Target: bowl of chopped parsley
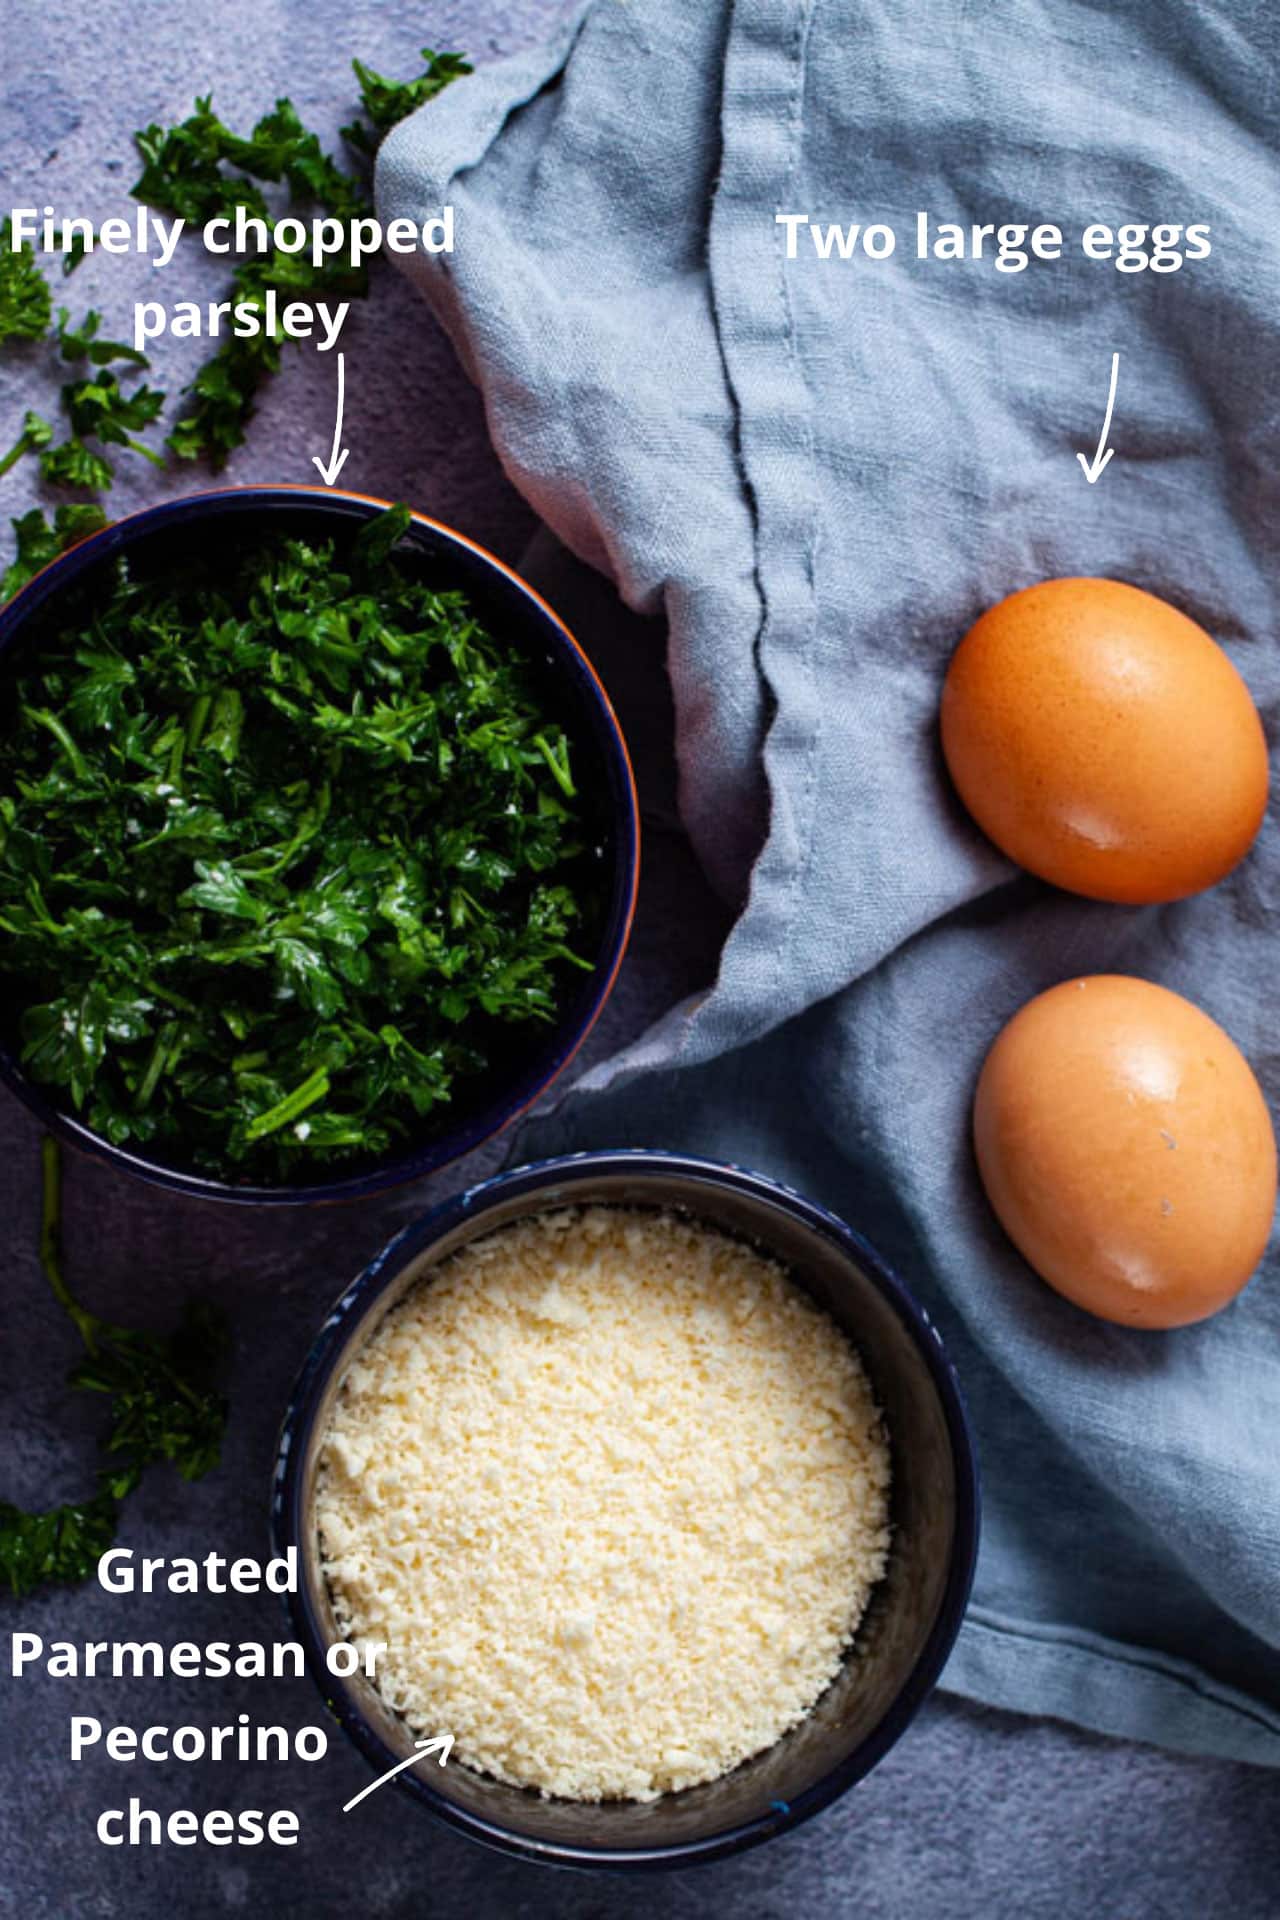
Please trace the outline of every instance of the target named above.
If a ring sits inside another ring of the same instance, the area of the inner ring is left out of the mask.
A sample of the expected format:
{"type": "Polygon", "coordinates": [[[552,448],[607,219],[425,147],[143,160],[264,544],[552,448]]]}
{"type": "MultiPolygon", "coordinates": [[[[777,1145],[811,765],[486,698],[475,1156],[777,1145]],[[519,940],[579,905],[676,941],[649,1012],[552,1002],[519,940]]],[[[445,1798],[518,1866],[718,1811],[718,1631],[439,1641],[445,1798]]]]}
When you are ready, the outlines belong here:
{"type": "Polygon", "coordinates": [[[570,632],[516,574],[465,538],[407,509],[321,489],[253,487],[188,496],[123,519],[60,557],[0,613],[0,1075],[53,1131],[149,1179],[213,1198],[304,1202],[355,1196],[428,1172],[482,1142],[540,1095],[580,1045],[610,991],[629,931],[638,874],[638,811],[626,748],[603,688],[570,632]]]}

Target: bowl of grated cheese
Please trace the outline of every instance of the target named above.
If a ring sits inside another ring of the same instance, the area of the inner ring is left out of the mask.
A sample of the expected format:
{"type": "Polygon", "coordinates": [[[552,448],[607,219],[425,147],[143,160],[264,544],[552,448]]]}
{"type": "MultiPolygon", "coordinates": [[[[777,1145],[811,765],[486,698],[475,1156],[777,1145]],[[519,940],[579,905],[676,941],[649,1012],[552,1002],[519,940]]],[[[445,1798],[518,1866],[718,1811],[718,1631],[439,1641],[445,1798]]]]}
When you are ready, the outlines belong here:
{"type": "Polygon", "coordinates": [[[941,1672],[967,1604],[978,1535],[977,1468],[959,1389],[932,1322],[870,1246],[833,1214],[759,1174],[680,1156],[637,1150],[575,1155],[506,1173],[455,1198],[403,1231],[340,1297],[304,1366],[283,1424],[272,1508],[277,1547],[299,1549],[293,1623],[333,1713],[372,1766],[436,1814],[480,1841],[555,1865],[664,1868],[732,1853],[794,1827],[855,1784],[902,1734],[941,1672]],[[366,1650],[361,1673],[335,1679],[325,1653],[340,1638],[366,1650]]]}

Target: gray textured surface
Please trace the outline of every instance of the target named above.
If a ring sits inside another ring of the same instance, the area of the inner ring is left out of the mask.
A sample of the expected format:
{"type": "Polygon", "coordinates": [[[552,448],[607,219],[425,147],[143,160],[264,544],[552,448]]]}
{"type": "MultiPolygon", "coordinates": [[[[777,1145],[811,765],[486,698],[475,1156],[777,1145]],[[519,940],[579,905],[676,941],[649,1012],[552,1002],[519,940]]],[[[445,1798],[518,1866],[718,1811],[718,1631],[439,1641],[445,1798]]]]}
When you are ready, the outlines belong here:
{"type": "MultiPolygon", "coordinates": [[[[1181,1760],[938,1701],[869,1781],[808,1828],[739,1862],[641,1883],[561,1876],[499,1860],[440,1829],[389,1789],[343,1821],[337,1809],[369,1776],[341,1741],[317,1767],[120,1766],[100,1758],[68,1764],[65,1726],[72,1711],[132,1725],[231,1722],[238,1711],[296,1726],[320,1718],[311,1684],[9,1679],[5,1663],[0,1747],[0,1907],[43,1920],[167,1912],[412,1916],[442,1913],[596,1916],[822,1912],[934,1920],[1083,1915],[1266,1920],[1280,1912],[1280,1781],[1259,1771],[1181,1760]],[[297,1850],[101,1849],[93,1835],[95,1813],[134,1794],[160,1809],[291,1805],[303,1816],[297,1850]]],[[[141,119],[171,117],[211,81],[227,114],[248,119],[285,89],[314,123],[334,129],[348,108],[344,61],[351,50],[396,71],[424,40],[490,57],[535,35],[554,12],[539,0],[466,6],[240,0],[228,5],[10,4],[0,94],[0,206],[48,199],[64,211],[115,212],[131,177],[130,131],[141,119]]],[[[311,1334],[341,1283],[431,1191],[462,1183],[463,1169],[375,1204],[310,1217],[234,1214],[152,1193],[79,1161],[68,1170],[68,1269],[101,1312],[162,1326],[188,1288],[216,1291],[235,1321],[234,1416],[223,1468],[194,1490],[157,1472],[129,1508],[123,1541],[148,1552],[263,1551],[266,1491],[278,1414],[311,1334]]],[[[415,300],[390,272],[349,330],[351,485],[409,498],[514,557],[532,527],[487,450],[479,408],[415,300]]],[[[639,751],[649,837],[642,922],[601,1044],[635,1029],[649,1011],[708,975],[717,917],[670,823],[663,690],[652,672],[661,637],[619,615],[600,588],[560,578],[555,591],[609,674],[639,751]]],[[[67,1399],[60,1375],[73,1356],[69,1330],[45,1295],[36,1264],[37,1133],[6,1096],[0,1099],[0,1210],[10,1225],[0,1357],[0,1495],[44,1503],[85,1489],[98,1410],[67,1399]]],[[[281,1629],[275,1601],[249,1598],[113,1600],[92,1589],[0,1604],[4,1625],[59,1638],[270,1638],[281,1629]]],[[[270,396],[231,480],[310,479],[309,454],[328,449],[332,371],[301,350],[270,396]]],[[[70,284],[76,307],[95,300],[115,327],[142,290],[134,263],[90,261],[70,284]]],[[[49,392],[47,370],[34,352],[0,370],[0,426],[49,392]]],[[[123,486],[120,504],[202,483],[187,473],[123,486]]],[[[21,470],[0,483],[0,514],[20,512],[30,499],[21,470]]],[[[157,358],[164,379],[175,383],[197,354],[157,358]]]]}

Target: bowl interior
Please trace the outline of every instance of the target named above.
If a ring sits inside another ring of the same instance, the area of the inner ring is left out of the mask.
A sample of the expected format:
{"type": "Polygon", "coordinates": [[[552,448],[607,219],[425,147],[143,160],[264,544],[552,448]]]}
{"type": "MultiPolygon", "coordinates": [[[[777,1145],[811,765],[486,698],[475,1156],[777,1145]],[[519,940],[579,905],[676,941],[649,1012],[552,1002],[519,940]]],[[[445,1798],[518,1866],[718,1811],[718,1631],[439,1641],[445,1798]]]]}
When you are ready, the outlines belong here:
{"type": "MultiPolygon", "coordinates": [[[[548,1186],[515,1176],[479,1217],[460,1220],[427,1246],[391,1259],[385,1284],[351,1296],[352,1318],[334,1329],[330,1363],[315,1376],[294,1442],[299,1448],[282,1536],[300,1541],[302,1626],[325,1643],[340,1637],[316,1552],[314,1498],[319,1448],[347,1366],[381,1319],[427,1269],[467,1240],[541,1208],[592,1202],[676,1208],[759,1245],[779,1258],[847,1333],[862,1356],[885,1415],[892,1452],[892,1545],[888,1568],[839,1675],[807,1719],[768,1750],[717,1781],[648,1803],[570,1804],[501,1784],[452,1763],[442,1770],[434,1762],[400,1776],[402,1786],[483,1837],[528,1852],[615,1862],[668,1850],[721,1851],[761,1838],[816,1809],[866,1771],[899,1734],[931,1685],[955,1631],[967,1589],[972,1521],[967,1483],[962,1490],[952,1429],[927,1348],[931,1335],[913,1330],[871,1266],[853,1258],[848,1242],[741,1176],[692,1178],[650,1165],[602,1173],[570,1163],[548,1186]]],[[[412,1734],[367,1681],[324,1682],[331,1704],[370,1760],[384,1767],[412,1752],[412,1734]]]]}
{"type": "MultiPolygon", "coordinates": [[[[389,1154],[332,1161],[314,1183],[300,1181],[288,1189],[233,1187],[239,1195],[326,1197],[345,1187],[357,1188],[377,1171],[392,1179],[427,1170],[478,1144],[533,1098],[567,1059],[601,1007],[625,940],[635,883],[635,813],[625,747],[594,675],[555,618],[519,580],[465,540],[427,521],[414,521],[397,551],[397,562],[436,588],[460,588],[494,638],[510,644],[528,664],[543,703],[570,736],[584,825],[584,851],[565,876],[584,904],[578,949],[593,960],[592,970],[565,969],[560,1013],[555,1023],[496,1024],[488,1048],[497,1065],[471,1082],[413,1138],[400,1141],[389,1154]]],[[[118,556],[126,554],[131,575],[170,575],[195,567],[212,573],[271,534],[334,541],[339,557],[380,506],[359,498],[286,489],[251,489],[185,498],[122,521],[39,577],[0,617],[0,718],[11,699],[15,671],[39,649],[43,637],[90,611],[118,556]]],[[[57,1093],[33,1083],[19,1066],[14,995],[0,1015],[0,1075],[49,1122],[57,1114],[63,1129],[91,1147],[98,1145],[70,1112],[59,1110],[57,1093]]],[[[199,1192],[220,1187],[175,1156],[111,1151],[139,1171],[159,1169],[199,1192]]]]}

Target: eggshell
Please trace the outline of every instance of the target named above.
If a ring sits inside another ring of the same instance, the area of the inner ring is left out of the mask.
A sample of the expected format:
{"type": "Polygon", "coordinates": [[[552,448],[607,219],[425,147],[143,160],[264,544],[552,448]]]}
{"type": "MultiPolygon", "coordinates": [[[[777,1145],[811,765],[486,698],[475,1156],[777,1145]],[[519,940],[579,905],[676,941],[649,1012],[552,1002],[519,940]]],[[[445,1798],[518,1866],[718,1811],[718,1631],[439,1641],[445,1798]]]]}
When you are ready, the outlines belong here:
{"type": "Polygon", "coordinates": [[[1277,1156],[1271,1117],[1252,1070],[1226,1032],[1189,1001],[1159,986],[1125,976],[1094,976],[1065,982],[1032,1000],[1003,1028],[986,1059],[975,1096],[974,1133],[979,1168],[990,1202],[1009,1236],[1042,1278],[1070,1301],[1107,1320],[1142,1328],[1169,1328],[1201,1320],[1226,1305],[1248,1281],[1265,1250],[1276,1200],[1277,1156]]]}
{"type": "Polygon", "coordinates": [[[1246,685],[1225,652],[1197,624],[1161,600],[1132,586],[1105,579],[1066,577],[1013,594],[979,618],[950,662],[942,699],[942,743],[951,776],[967,808],[990,838],[1018,864],[1057,886],[1098,899],[1144,904],[1184,897],[1217,883],[1243,857],[1258,831],[1267,802],[1268,762],[1263,728],[1246,685]]]}

